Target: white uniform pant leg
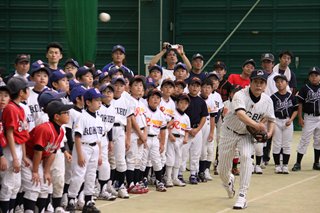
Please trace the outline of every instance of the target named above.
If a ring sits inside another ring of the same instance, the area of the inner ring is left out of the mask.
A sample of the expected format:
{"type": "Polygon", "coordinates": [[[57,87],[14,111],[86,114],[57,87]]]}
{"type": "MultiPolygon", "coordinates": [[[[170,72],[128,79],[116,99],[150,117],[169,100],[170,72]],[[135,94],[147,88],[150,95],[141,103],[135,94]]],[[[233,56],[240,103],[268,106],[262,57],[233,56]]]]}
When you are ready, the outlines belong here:
{"type": "Polygon", "coordinates": [[[166,166],[173,167],[175,160],[175,143],[176,143],[178,138],[177,137],[175,142],[173,142],[169,140],[168,139],[166,154],[166,166]]]}
{"type": "MultiPolygon", "coordinates": [[[[316,117],[312,115],[310,115],[304,114],[304,127],[302,128],[301,139],[299,145],[298,143],[297,151],[302,154],[306,154],[308,145],[309,145],[312,136],[315,132],[315,128],[319,128],[320,116],[316,117]]],[[[319,140],[318,142],[317,140],[314,146],[319,147],[318,149],[320,149],[319,144],[319,140]]]]}
{"type": "Polygon", "coordinates": [[[153,138],[149,137],[147,139],[147,146],[143,148],[141,163],[140,168],[141,171],[145,171],[146,167],[149,166],[149,162],[150,160],[149,161],[150,156],[149,158],[150,152],[150,148],[152,144],[152,140],[151,139],[153,138]]]}
{"type": "Polygon", "coordinates": [[[137,155],[136,160],[135,169],[139,169],[140,171],[140,167],[142,163],[143,154],[144,150],[144,144],[137,144],[137,155]]]}
{"type": "Polygon", "coordinates": [[[131,136],[131,142],[129,150],[126,153],[126,158],[127,170],[134,171],[138,149],[138,143],[137,145],[138,136],[134,133],[132,133],[131,136]]]}
{"type": "Polygon", "coordinates": [[[254,147],[255,153],[256,156],[261,157],[263,156],[263,147],[264,143],[254,143],[254,147]]]}
{"type": "Polygon", "coordinates": [[[209,144],[208,139],[207,141],[209,135],[210,129],[210,120],[206,120],[205,124],[204,125],[201,130],[202,134],[202,145],[201,152],[200,161],[207,161],[208,155],[209,144]]]}
{"type": "Polygon", "coordinates": [[[99,167],[98,165],[99,176],[99,180],[103,180],[106,181],[110,179],[110,166],[108,158],[108,140],[101,142],[101,153],[102,163],[99,167]]]}
{"type": "MultiPolygon", "coordinates": [[[[17,173],[14,173],[12,163],[13,165],[13,159],[10,150],[9,146],[7,145],[3,150],[4,157],[7,159],[8,163],[8,168],[6,171],[0,172],[0,181],[1,186],[0,195],[0,201],[8,201],[11,199],[16,199],[17,193],[18,193],[21,186],[21,172],[17,173]]],[[[21,145],[17,144],[15,144],[16,153],[19,161],[22,166],[22,149],[21,145]]]]}
{"type": "Polygon", "coordinates": [[[187,144],[183,144],[182,147],[182,157],[180,169],[180,172],[184,172],[186,171],[186,167],[189,155],[191,144],[190,138],[189,136],[189,140],[187,144]]]}
{"type": "Polygon", "coordinates": [[[89,154],[88,156],[89,158],[86,165],[87,167],[87,169],[85,175],[84,189],[83,190],[85,196],[88,195],[93,195],[95,190],[94,189],[95,187],[96,173],[98,166],[99,153],[99,149],[98,145],[92,146],[86,145],[89,149],[89,154]]]}
{"type": "Polygon", "coordinates": [[[282,144],[283,154],[291,155],[291,144],[293,139],[293,135],[294,129],[293,123],[289,126],[284,125],[282,133],[282,144]]]}
{"type": "Polygon", "coordinates": [[[254,147],[253,143],[252,142],[252,137],[251,135],[248,135],[244,136],[240,136],[241,138],[238,143],[238,147],[240,154],[240,162],[241,160],[240,167],[240,184],[239,193],[246,195],[249,187],[252,174],[252,162],[251,155],[253,151],[254,147]]]}
{"type": "Polygon", "coordinates": [[[68,191],[68,196],[72,198],[76,198],[81,187],[85,179],[85,175],[86,173],[89,156],[89,149],[88,145],[81,145],[82,147],[82,153],[86,163],[84,167],[80,167],[78,163],[78,157],[75,146],[72,153],[73,160],[72,158],[72,176],[70,180],[70,183],[68,191]]]}
{"type": "Polygon", "coordinates": [[[283,133],[284,123],[285,120],[284,119],[280,119],[276,118],[276,121],[273,136],[272,138],[273,154],[279,154],[281,150],[282,146],[283,133]]]}
{"type": "Polygon", "coordinates": [[[153,137],[151,141],[150,154],[150,158],[154,171],[159,171],[161,170],[163,166],[162,165],[162,159],[160,153],[160,143],[158,137],[153,137]]]}
{"type": "Polygon", "coordinates": [[[222,181],[224,185],[228,185],[231,172],[232,164],[232,162],[236,148],[237,144],[241,139],[242,136],[240,136],[227,129],[224,125],[221,129],[221,133],[219,145],[218,156],[219,163],[218,166],[218,170],[220,178],[222,181]]]}
{"type": "Polygon", "coordinates": [[[126,149],[125,146],[125,131],[124,127],[120,126],[121,127],[114,127],[113,130],[114,151],[114,157],[116,166],[116,170],[119,172],[125,172],[127,169],[126,161],[125,156],[126,149]]]}
{"type": "Polygon", "coordinates": [[[62,153],[60,149],[59,149],[55,155],[55,158],[52,165],[51,166],[51,172],[52,182],[53,192],[52,197],[54,198],[58,198],[62,197],[64,185],[65,175],[65,160],[64,153],[62,153]]]}
{"type": "Polygon", "coordinates": [[[37,185],[35,185],[32,181],[32,173],[33,167],[32,163],[29,167],[27,167],[23,165],[21,171],[22,186],[24,190],[24,198],[34,201],[37,201],[38,198],[41,190],[41,186],[43,183],[43,169],[42,162],[41,162],[38,169],[38,173],[40,178],[40,183],[37,185]]]}
{"type": "Polygon", "coordinates": [[[174,144],[175,156],[174,163],[173,167],[177,169],[179,169],[182,163],[182,151],[184,136],[183,136],[179,138],[176,138],[176,140],[174,144]]]}
{"type": "Polygon", "coordinates": [[[161,164],[163,168],[166,164],[166,159],[167,161],[166,156],[166,155],[168,140],[168,129],[165,129],[165,139],[164,150],[161,154],[160,152],[161,158],[161,164]]]}
{"type": "Polygon", "coordinates": [[[198,172],[199,168],[199,162],[201,153],[202,143],[202,132],[201,130],[189,141],[191,142],[190,151],[190,172],[193,173],[198,172]]]}
{"type": "Polygon", "coordinates": [[[72,162],[70,162],[66,160],[65,161],[65,176],[64,174],[65,178],[65,184],[70,184],[70,180],[72,175],[72,162]]]}

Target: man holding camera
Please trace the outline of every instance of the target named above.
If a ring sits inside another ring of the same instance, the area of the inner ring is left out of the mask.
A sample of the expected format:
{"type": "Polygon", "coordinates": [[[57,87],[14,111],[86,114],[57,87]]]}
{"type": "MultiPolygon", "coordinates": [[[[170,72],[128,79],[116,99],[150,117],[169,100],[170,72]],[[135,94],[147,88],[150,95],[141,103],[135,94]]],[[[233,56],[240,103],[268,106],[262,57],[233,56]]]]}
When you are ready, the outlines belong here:
{"type": "Polygon", "coordinates": [[[150,62],[149,67],[156,65],[163,55],[164,59],[164,60],[167,65],[166,67],[163,67],[163,72],[161,82],[165,79],[168,79],[175,80],[175,77],[173,73],[174,72],[174,68],[176,64],[178,61],[177,54],[179,54],[182,59],[184,64],[186,64],[187,68],[187,72],[191,70],[191,64],[189,60],[186,56],[184,52],[183,46],[178,44],[174,45],[172,45],[168,42],[164,42],[162,48],[162,49],[158,54],[154,56],[150,62]]]}

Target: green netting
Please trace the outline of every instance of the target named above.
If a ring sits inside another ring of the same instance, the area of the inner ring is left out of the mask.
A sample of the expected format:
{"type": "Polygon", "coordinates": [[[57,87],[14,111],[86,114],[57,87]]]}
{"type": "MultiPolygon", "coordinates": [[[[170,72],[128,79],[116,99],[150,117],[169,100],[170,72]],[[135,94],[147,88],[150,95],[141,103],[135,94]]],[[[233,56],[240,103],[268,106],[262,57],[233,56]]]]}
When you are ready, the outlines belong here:
{"type": "Polygon", "coordinates": [[[69,57],[75,58],[82,65],[86,60],[95,61],[96,53],[96,41],[97,33],[96,35],[97,27],[97,0],[60,0],[63,2],[62,7],[65,19],[66,30],[66,34],[69,57]]]}

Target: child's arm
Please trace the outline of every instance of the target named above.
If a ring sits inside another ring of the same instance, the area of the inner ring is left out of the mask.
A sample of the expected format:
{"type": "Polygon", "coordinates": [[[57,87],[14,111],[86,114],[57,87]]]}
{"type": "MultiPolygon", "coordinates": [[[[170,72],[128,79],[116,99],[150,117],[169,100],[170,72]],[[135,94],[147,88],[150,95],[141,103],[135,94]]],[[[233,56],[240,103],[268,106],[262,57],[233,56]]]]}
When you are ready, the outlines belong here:
{"type": "Polygon", "coordinates": [[[33,160],[32,173],[32,182],[36,185],[40,184],[39,167],[40,164],[42,159],[42,151],[34,150],[33,160]]]}
{"type": "Polygon", "coordinates": [[[211,117],[210,115],[210,130],[209,135],[207,140],[208,142],[212,142],[214,137],[215,122],[215,117],[211,117]]]}
{"type": "Polygon", "coordinates": [[[202,117],[199,123],[198,127],[190,130],[190,135],[195,136],[201,129],[204,125],[206,120],[206,116],[205,116],[203,117],[202,117]]]}
{"type": "Polygon", "coordinates": [[[298,108],[298,113],[299,125],[302,127],[304,127],[304,121],[302,113],[303,109],[302,103],[299,103],[298,108]]]}
{"type": "Polygon", "coordinates": [[[13,170],[15,173],[19,173],[21,168],[21,164],[17,156],[15,145],[14,137],[13,132],[14,131],[13,127],[9,127],[6,131],[6,137],[12,157],[13,161],[13,170]]]}
{"type": "Polygon", "coordinates": [[[98,166],[101,166],[102,164],[102,153],[101,142],[98,143],[99,151],[98,164],[98,166]]]}
{"type": "Polygon", "coordinates": [[[135,116],[131,116],[132,127],[138,136],[140,140],[144,143],[146,143],[147,138],[145,134],[143,134],[145,133],[141,131],[138,124],[137,124],[135,116]]]}
{"type": "Polygon", "coordinates": [[[132,126],[131,117],[130,115],[127,119],[126,133],[125,142],[126,146],[126,150],[127,152],[130,148],[131,142],[131,132],[132,126]]]}
{"type": "Polygon", "coordinates": [[[51,171],[50,173],[51,165],[52,165],[55,158],[55,154],[51,154],[49,157],[45,158],[43,164],[44,164],[43,168],[44,166],[44,183],[47,183],[48,187],[50,185],[52,181],[51,180],[51,171]]]}
{"type": "Polygon", "coordinates": [[[160,146],[159,150],[161,154],[164,150],[165,138],[166,133],[165,135],[165,129],[167,128],[164,128],[160,130],[160,139],[159,137],[160,146]]]}
{"type": "Polygon", "coordinates": [[[189,136],[189,132],[187,131],[185,131],[185,136],[184,137],[183,144],[187,144],[188,142],[189,137],[187,136],[189,136]]]}
{"type": "Polygon", "coordinates": [[[80,167],[84,167],[86,162],[85,161],[82,150],[81,139],[81,134],[77,133],[75,135],[75,144],[76,150],[78,157],[78,164],[80,167]]]}
{"type": "Polygon", "coordinates": [[[298,111],[294,111],[291,116],[289,120],[287,121],[285,125],[288,126],[292,125],[291,124],[298,114],[298,111]]]}
{"type": "Polygon", "coordinates": [[[0,148],[0,171],[5,171],[8,167],[8,163],[5,157],[4,156],[3,151],[1,145],[0,148]]]}

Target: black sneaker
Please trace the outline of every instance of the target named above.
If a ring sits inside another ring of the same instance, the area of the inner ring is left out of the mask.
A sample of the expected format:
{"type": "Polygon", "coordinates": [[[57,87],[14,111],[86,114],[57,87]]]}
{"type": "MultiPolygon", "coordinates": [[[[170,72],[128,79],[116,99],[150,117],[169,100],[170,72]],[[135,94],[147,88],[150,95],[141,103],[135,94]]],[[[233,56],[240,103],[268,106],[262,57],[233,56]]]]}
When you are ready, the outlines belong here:
{"type": "Polygon", "coordinates": [[[178,175],[178,179],[183,183],[187,183],[186,182],[183,177],[183,175],[178,175]]]}
{"type": "Polygon", "coordinates": [[[101,212],[100,210],[96,208],[94,203],[89,201],[83,208],[82,213],[101,213],[101,212]]]}
{"type": "Polygon", "coordinates": [[[206,180],[204,172],[201,172],[198,174],[199,182],[207,182],[207,178],[206,180]]]}
{"type": "Polygon", "coordinates": [[[76,211],[75,203],[74,199],[71,199],[68,204],[66,208],[66,212],[67,211],[71,213],[75,213],[76,211]]]}
{"type": "Polygon", "coordinates": [[[192,184],[198,184],[197,177],[195,175],[191,175],[189,178],[189,183],[192,184]]]}
{"type": "Polygon", "coordinates": [[[292,171],[300,171],[301,169],[301,165],[297,163],[295,163],[292,169],[292,171]]]}
{"type": "Polygon", "coordinates": [[[320,163],[314,163],[313,166],[313,170],[320,170],[320,163]]]}

